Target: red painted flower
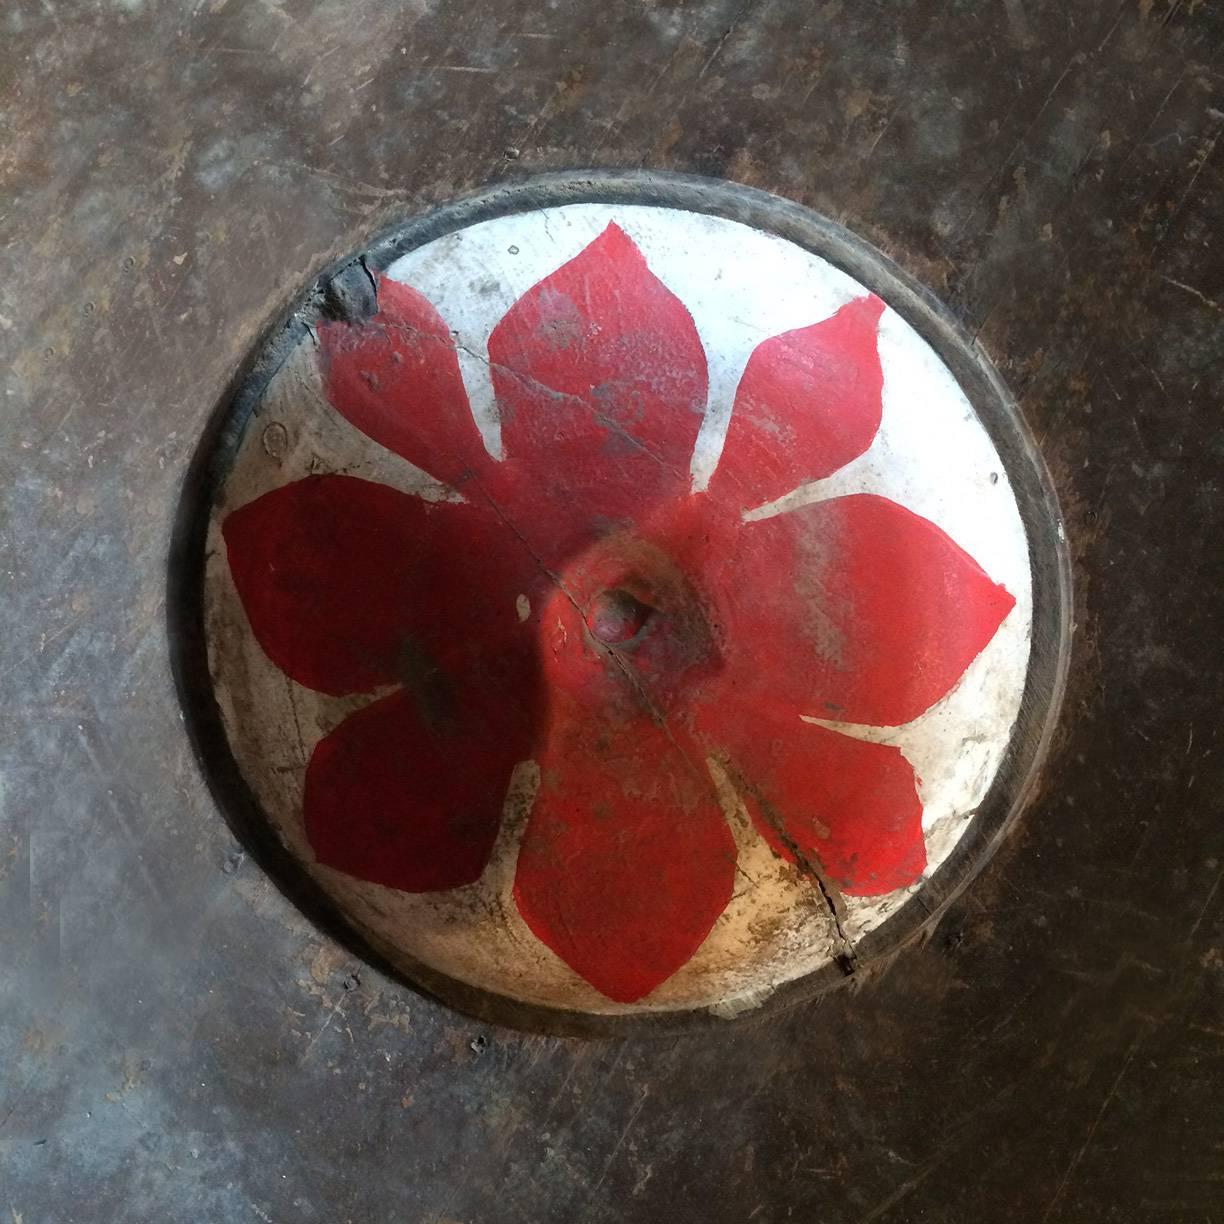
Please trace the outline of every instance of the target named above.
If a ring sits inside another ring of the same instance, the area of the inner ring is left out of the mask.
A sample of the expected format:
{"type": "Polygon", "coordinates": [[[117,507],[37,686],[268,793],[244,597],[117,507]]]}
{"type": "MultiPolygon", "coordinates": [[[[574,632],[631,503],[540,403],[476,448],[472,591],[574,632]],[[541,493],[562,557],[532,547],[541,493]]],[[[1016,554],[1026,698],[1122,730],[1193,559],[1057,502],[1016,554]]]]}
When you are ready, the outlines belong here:
{"type": "Polygon", "coordinates": [[[741,377],[723,453],[707,492],[692,493],[689,465],[708,396],[706,358],[690,315],[615,224],[518,300],[492,332],[488,348],[505,458],[491,459],[473,422],[451,335],[433,306],[412,287],[382,278],[376,315],[360,325],[321,325],[323,376],[332,406],[370,438],[460,491],[465,501],[435,504],[347,475],[310,476],[234,510],[223,523],[232,576],[256,637],[272,662],[301,685],[336,696],[396,686],[352,715],[315,747],[306,772],[303,820],[318,861],[359,878],[406,891],[452,889],[478,880],[492,851],[512,770],[523,760],[538,762],[540,785],[518,852],[514,896],[523,919],[540,940],[608,998],[629,1002],[646,995],[692,957],[731,898],[737,850],[706,765],[717,759],[773,850],[830,889],[870,896],[913,884],[926,866],[920,806],[913,770],[897,749],[848,737],[800,718],[892,726],[909,721],[947,693],[1011,609],[1015,600],[933,524],[881,496],[844,496],[756,522],[741,513],[833,472],[868,448],[880,423],[882,377],[875,339],[882,302],[865,295],[823,321],[767,339],[755,349],[741,377]]]}

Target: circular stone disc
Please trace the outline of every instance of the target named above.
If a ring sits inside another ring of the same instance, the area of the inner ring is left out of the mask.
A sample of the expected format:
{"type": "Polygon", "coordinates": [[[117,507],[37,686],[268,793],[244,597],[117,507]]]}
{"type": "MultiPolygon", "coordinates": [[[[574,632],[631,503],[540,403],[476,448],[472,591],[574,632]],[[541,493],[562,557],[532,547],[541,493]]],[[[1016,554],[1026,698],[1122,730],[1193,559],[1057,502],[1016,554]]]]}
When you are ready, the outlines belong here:
{"type": "Polygon", "coordinates": [[[202,482],[188,504],[181,677],[205,760],[234,819],[274,830],[282,878],[304,879],[384,960],[457,1004],[530,1025],[558,1017],[740,1012],[844,980],[918,930],[987,856],[1021,801],[1056,706],[1064,666],[1067,592],[1057,516],[1033,450],[991,371],[884,258],[827,222],[773,198],[724,185],[629,175],[543,180],[462,202],[402,228],[318,283],[264,350],[201,452],[202,482]]]}

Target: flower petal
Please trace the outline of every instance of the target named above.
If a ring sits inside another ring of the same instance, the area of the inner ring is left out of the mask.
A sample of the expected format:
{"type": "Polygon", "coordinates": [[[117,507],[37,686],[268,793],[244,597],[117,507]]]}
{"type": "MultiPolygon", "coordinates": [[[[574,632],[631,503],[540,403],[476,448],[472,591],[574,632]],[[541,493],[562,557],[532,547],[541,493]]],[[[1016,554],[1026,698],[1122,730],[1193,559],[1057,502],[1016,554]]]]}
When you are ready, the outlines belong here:
{"type": "Polygon", "coordinates": [[[621,1003],[633,1002],[650,993],[691,959],[732,897],[736,846],[705,772],[701,755],[683,752],[669,734],[644,715],[617,723],[591,716],[583,705],[572,705],[553,715],[553,733],[540,759],[542,783],[519,852],[514,894],[521,915],[537,937],[602,994],[621,1003]]]}
{"type": "Polygon", "coordinates": [[[318,328],[327,397],[336,410],[370,438],[444,482],[454,485],[492,464],[472,416],[460,372],[452,336],[434,306],[414,288],[383,276],[377,283],[378,312],[362,323],[322,322],[318,328]]]}
{"type": "Polygon", "coordinates": [[[876,331],[884,303],[872,294],[850,302],[825,321],[768,338],[755,348],[740,380],[722,455],[710,485],[713,495],[733,501],[741,508],[768,503],[805,483],[828,476],[868,449],[880,424],[882,380],[876,331]]]}
{"type": "Polygon", "coordinates": [[[654,276],[637,247],[616,224],[611,225],[581,253],[524,294],[498,324],[488,340],[506,458],[496,475],[501,498],[517,508],[516,521],[552,565],[620,520],[626,520],[665,497],[685,495],[689,485],[689,464],[707,398],[706,358],[692,320],[683,304],[654,276]]]}
{"type": "Polygon", "coordinates": [[[228,514],[222,526],[233,581],[257,639],[270,660],[299,684],[334,695],[368,691],[391,681],[407,681],[458,654],[497,657],[507,636],[521,631],[515,611],[516,598],[539,582],[539,569],[516,537],[495,514],[470,504],[431,504],[383,485],[339,475],[309,477],[266,494],[228,514]]]}
{"type": "Polygon", "coordinates": [[[945,695],[994,635],[1016,600],[935,524],[883,497],[863,494],[831,499],[745,526],[741,553],[766,580],[757,585],[741,574],[751,595],[741,600],[732,639],[753,644],[736,669],[738,682],[751,688],[755,676],[770,685],[771,698],[797,712],[843,722],[890,726],[910,721],[945,695]],[[780,575],[794,575],[791,583],[779,583],[780,575]]]}
{"type": "Polygon", "coordinates": [[[856,740],[826,728],[758,713],[749,723],[737,718],[736,727],[751,726],[752,731],[728,745],[734,774],[755,824],[776,852],[791,863],[814,856],[825,878],[844,893],[859,896],[880,895],[912,884],[924,869],[926,860],[921,808],[912,768],[896,747],[856,740]]]}
{"type": "Polygon", "coordinates": [[[433,694],[439,701],[422,703],[419,693],[397,692],[357,711],[317,744],[307,768],[303,805],[306,833],[319,862],[363,880],[412,893],[448,889],[473,883],[482,873],[494,845],[511,772],[529,753],[532,731],[529,705],[505,702],[480,684],[443,682],[433,694]]]}

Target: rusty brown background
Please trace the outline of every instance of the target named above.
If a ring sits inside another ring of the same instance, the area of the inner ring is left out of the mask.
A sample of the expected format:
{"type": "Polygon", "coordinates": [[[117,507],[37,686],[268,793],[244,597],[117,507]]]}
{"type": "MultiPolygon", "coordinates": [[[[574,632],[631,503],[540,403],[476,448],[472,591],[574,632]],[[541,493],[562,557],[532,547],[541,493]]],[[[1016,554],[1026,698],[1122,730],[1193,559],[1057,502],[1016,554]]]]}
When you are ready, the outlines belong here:
{"type": "Polygon", "coordinates": [[[724,3],[318,0],[9,0],[0,11],[0,591],[0,1212],[19,1224],[89,1221],[723,1222],[1206,1223],[1224,1219],[1224,775],[1220,757],[1224,276],[1221,251],[1224,13],[1207,0],[724,3]],[[1076,563],[1078,623],[1071,696],[1043,791],[1004,850],[926,941],[865,987],[757,1024],[658,1039],[597,1042],[524,1036],[465,1020],[369,970],[309,925],[241,852],[208,796],[181,721],[167,661],[165,570],[177,499],[196,438],[252,344],[309,276],[389,221],[505,177],[585,165],[671,169],[732,178],[810,204],[868,238],[939,293],[1000,366],[1039,437],[1065,506],[1076,563]]]}

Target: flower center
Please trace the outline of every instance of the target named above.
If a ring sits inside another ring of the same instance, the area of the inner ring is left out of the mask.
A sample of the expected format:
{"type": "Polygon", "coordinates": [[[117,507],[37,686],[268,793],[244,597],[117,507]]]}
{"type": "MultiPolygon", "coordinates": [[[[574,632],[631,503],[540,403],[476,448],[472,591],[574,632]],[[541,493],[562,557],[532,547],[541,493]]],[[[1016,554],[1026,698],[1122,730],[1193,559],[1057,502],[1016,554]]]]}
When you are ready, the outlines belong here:
{"type": "Polygon", "coordinates": [[[586,615],[586,626],[597,640],[610,645],[624,644],[639,634],[655,611],[652,607],[641,602],[628,592],[621,589],[609,589],[601,592],[592,599],[586,615]]]}

